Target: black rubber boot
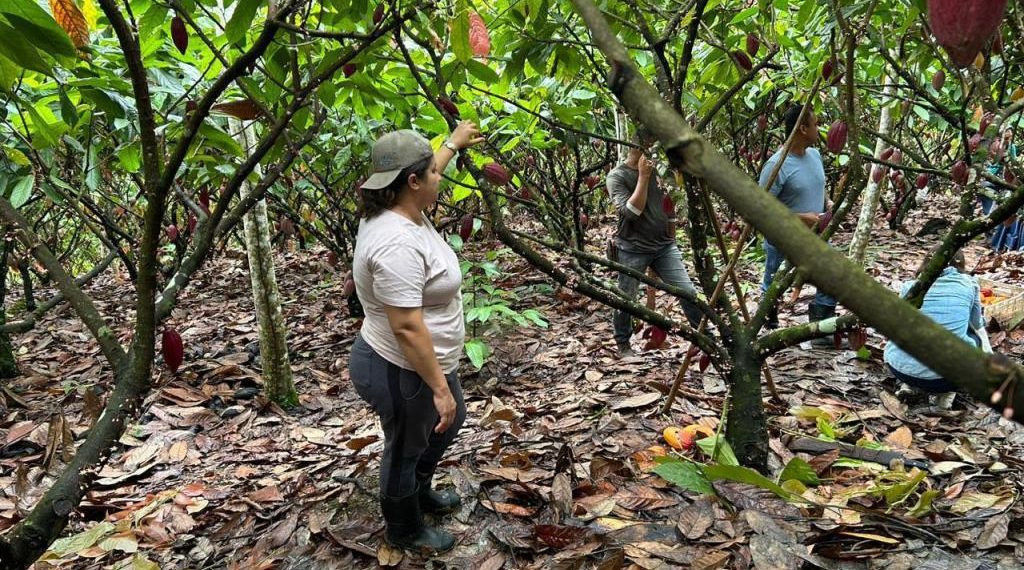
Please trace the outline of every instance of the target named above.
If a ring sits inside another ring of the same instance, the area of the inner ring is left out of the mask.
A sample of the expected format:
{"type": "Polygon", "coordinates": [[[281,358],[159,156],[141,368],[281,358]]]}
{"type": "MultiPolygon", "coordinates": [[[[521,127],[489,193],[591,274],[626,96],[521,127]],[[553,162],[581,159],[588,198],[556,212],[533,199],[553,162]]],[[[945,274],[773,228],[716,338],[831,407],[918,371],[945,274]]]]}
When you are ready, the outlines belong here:
{"type": "Polygon", "coordinates": [[[767,329],[777,329],[780,325],[778,315],[778,308],[777,304],[771,307],[767,313],[764,326],[767,329]]]}
{"type": "Polygon", "coordinates": [[[422,512],[430,514],[439,514],[453,511],[461,505],[461,499],[454,491],[436,491],[431,487],[432,474],[421,474],[417,473],[417,478],[419,486],[419,504],[422,512]]]}
{"type": "MultiPolygon", "coordinates": [[[[808,306],[808,322],[814,322],[828,319],[836,316],[836,310],[835,306],[823,305],[811,301],[808,306]]],[[[825,337],[819,337],[811,340],[812,346],[819,347],[835,347],[833,336],[827,336],[825,337]]]]}
{"type": "Polygon", "coordinates": [[[427,554],[444,552],[452,548],[456,542],[454,536],[443,530],[425,524],[420,506],[419,489],[409,495],[398,498],[382,496],[381,501],[381,510],[387,526],[386,534],[388,542],[393,546],[408,549],[427,554]]]}

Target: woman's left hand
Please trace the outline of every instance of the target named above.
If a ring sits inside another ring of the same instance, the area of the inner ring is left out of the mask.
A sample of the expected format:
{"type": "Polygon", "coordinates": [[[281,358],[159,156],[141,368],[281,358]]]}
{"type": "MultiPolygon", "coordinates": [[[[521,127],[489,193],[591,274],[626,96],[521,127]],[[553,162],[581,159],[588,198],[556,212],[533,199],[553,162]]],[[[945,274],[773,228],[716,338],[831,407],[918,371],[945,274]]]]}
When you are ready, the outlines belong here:
{"type": "Polygon", "coordinates": [[[481,143],[485,140],[479,129],[473,121],[466,120],[459,123],[449,138],[450,142],[461,150],[474,146],[481,143]]]}

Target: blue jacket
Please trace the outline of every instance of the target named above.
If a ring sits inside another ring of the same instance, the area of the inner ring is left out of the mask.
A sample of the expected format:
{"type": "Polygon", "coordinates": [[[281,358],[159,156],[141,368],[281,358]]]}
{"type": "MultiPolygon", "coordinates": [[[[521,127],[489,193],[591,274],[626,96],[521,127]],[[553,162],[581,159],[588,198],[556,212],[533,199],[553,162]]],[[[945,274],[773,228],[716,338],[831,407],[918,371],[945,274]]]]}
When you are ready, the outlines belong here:
{"type": "MultiPolygon", "coordinates": [[[[969,275],[963,274],[953,267],[947,267],[927,292],[920,310],[927,316],[965,341],[977,345],[977,341],[969,336],[968,332],[971,325],[979,329],[984,325],[979,286],[975,278],[969,275]]],[[[884,361],[902,374],[924,379],[937,379],[942,377],[904,351],[890,340],[886,346],[884,353],[884,361]]],[[[908,281],[902,284],[900,293],[904,298],[915,281],[908,281]]]]}

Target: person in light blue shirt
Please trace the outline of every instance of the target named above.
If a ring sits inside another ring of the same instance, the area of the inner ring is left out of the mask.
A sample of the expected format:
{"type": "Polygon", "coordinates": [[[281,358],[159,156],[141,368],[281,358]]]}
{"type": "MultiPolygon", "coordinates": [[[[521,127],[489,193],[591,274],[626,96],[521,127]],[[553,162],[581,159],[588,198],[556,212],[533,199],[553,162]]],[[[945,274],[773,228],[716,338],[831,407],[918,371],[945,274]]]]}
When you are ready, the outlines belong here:
{"type": "MultiPolygon", "coordinates": [[[[960,338],[976,346],[982,346],[981,334],[985,334],[979,284],[974,277],[965,273],[965,259],[962,252],[958,252],[928,290],[920,309],[922,313],[960,338]]],[[[897,379],[914,388],[934,394],[956,391],[956,386],[900,348],[896,343],[889,341],[884,351],[884,361],[897,379]]],[[[902,284],[900,294],[904,297],[916,281],[912,280],[902,284]]]]}
{"type": "MultiPolygon", "coordinates": [[[[768,191],[782,202],[810,228],[816,227],[827,209],[825,187],[826,178],[821,157],[817,149],[813,148],[820,138],[815,112],[809,108],[802,124],[797,124],[803,105],[797,104],[787,109],[784,119],[787,134],[795,132],[789,153],[778,175],[768,191]]],[[[836,299],[818,290],[808,309],[809,321],[824,320],[835,316],[836,299]]],[[[764,246],[766,257],[765,269],[762,285],[762,293],[767,291],[784,259],[783,254],[765,239],[764,246]]],[[[765,187],[782,154],[782,147],[763,166],[759,180],[760,186],[765,187]]],[[[778,328],[778,308],[773,306],[766,321],[766,328],[778,328]]]]}

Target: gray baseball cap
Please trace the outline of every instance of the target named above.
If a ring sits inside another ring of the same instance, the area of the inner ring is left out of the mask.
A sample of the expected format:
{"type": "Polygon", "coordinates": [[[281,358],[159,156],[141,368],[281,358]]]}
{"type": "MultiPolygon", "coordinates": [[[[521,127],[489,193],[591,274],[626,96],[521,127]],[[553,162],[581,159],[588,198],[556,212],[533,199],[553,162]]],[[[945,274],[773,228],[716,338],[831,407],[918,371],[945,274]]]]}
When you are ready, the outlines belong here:
{"type": "Polygon", "coordinates": [[[385,188],[393,182],[403,169],[434,155],[430,145],[426,138],[412,130],[405,129],[392,132],[384,135],[377,140],[373,146],[371,153],[371,160],[373,168],[373,173],[362,185],[363,189],[378,189],[385,188]]]}

